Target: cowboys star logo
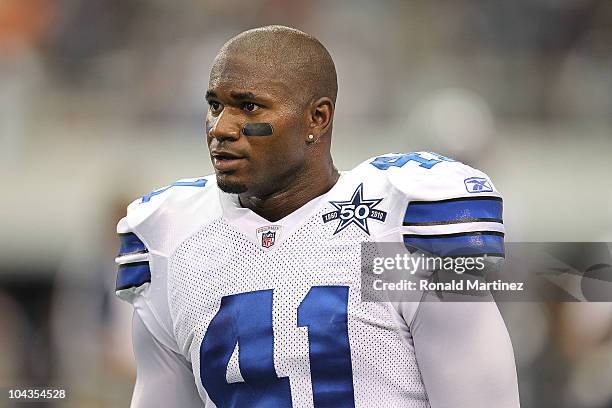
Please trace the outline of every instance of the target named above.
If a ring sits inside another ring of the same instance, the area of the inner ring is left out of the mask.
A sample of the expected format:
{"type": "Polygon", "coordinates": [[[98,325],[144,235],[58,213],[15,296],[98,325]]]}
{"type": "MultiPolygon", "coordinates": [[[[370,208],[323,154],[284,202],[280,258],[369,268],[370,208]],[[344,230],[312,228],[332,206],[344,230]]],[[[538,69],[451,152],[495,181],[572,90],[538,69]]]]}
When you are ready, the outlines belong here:
{"type": "Polygon", "coordinates": [[[337,210],[324,214],[323,219],[324,223],[337,220],[340,221],[334,233],[334,235],[340,232],[352,224],[354,224],[369,236],[368,219],[373,219],[380,222],[385,222],[387,212],[375,208],[383,199],[371,199],[367,200],[363,198],[363,183],[357,187],[349,201],[329,201],[337,210]]]}

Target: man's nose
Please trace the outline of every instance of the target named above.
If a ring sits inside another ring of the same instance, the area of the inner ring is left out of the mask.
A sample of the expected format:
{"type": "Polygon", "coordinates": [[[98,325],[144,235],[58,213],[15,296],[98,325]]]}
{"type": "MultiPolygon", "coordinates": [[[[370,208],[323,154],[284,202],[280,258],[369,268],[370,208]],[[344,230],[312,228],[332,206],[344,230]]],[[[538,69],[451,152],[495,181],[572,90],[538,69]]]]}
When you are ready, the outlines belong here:
{"type": "Polygon", "coordinates": [[[241,130],[238,119],[227,110],[223,110],[219,115],[219,116],[209,119],[208,128],[208,137],[217,139],[219,142],[224,140],[239,139],[241,130]]]}

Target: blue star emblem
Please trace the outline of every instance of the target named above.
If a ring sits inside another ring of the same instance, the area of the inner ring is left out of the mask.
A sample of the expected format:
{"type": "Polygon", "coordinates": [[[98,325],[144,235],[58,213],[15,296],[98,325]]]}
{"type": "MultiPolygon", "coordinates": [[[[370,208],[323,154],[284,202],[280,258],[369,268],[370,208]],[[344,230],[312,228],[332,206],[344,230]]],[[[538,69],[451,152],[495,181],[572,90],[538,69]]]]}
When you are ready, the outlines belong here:
{"type": "Polygon", "coordinates": [[[384,199],[363,199],[363,183],[357,187],[349,201],[329,201],[337,210],[322,215],[324,223],[337,220],[340,221],[334,233],[334,235],[340,232],[352,224],[354,224],[369,236],[368,219],[373,219],[380,222],[384,222],[388,213],[374,208],[384,199]]]}

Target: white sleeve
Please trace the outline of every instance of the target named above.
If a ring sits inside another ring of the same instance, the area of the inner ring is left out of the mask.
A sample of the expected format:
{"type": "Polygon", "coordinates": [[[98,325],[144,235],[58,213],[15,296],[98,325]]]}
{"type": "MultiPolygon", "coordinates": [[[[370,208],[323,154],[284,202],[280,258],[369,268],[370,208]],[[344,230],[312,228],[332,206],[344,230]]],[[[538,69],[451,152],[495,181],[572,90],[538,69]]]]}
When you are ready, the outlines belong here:
{"type": "Polygon", "coordinates": [[[410,327],[418,363],[429,399],[432,408],[516,408],[520,406],[516,371],[513,350],[507,330],[496,304],[492,301],[474,302],[437,302],[432,295],[426,294],[419,306],[410,327]]]}
{"type": "Polygon", "coordinates": [[[138,313],[134,313],[133,320],[133,345],[137,369],[137,377],[131,403],[131,408],[170,407],[203,407],[206,405],[199,396],[192,371],[188,362],[181,356],[165,347],[151,335],[138,313]]]}
{"type": "Polygon", "coordinates": [[[118,266],[115,293],[121,299],[133,305],[134,309],[150,333],[167,348],[178,353],[179,349],[173,336],[172,324],[168,302],[166,286],[167,282],[167,254],[159,250],[160,245],[154,240],[163,238],[163,234],[144,234],[141,230],[142,226],[138,223],[136,228],[129,223],[129,217],[143,216],[136,210],[129,210],[137,204],[132,203],[128,209],[128,215],[119,221],[117,230],[121,243],[119,253],[115,260],[118,266]]]}

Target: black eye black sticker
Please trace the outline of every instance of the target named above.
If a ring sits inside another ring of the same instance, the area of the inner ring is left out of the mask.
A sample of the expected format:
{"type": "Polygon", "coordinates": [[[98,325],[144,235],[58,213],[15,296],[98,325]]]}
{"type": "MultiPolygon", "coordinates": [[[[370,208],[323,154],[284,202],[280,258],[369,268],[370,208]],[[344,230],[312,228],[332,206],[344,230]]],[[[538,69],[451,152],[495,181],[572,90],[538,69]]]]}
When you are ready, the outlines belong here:
{"type": "Polygon", "coordinates": [[[269,136],[273,134],[273,126],[269,123],[247,123],[242,129],[243,135],[248,136],[269,136]]]}

